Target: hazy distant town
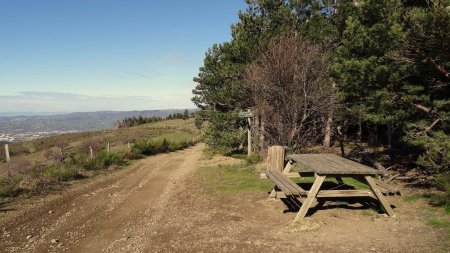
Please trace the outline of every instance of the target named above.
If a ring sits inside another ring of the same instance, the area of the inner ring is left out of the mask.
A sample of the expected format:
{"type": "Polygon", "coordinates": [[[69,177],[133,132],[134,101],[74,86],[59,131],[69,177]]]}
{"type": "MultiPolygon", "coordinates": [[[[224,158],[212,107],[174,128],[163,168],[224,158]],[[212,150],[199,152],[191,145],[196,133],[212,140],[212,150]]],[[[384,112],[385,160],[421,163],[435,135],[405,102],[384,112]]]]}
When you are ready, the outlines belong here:
{"type": "Polygon", "coordinates": [[[75,130],[65,131],[49,131],[27,132],[22,132],[22,129],[18,129],[8,133],[4,133],[0,132],[0,142],[10,143],[28,141],[33,140],[39,138],[47,137],[67,133],[80,132],[75,130]]]}

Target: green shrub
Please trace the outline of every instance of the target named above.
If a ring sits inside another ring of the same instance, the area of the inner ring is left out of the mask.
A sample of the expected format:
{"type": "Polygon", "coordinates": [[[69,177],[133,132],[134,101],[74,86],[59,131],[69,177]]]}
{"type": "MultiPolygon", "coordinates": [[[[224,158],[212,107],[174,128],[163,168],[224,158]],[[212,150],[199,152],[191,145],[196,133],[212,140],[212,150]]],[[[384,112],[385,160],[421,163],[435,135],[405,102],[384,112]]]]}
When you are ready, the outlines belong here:
{"type": "Polygon", "coordinates": [[[23,191],[20,187],[20,183],[23,177],[19,176],[15,176],[10,178],[0,177],[0,197],[13,197],[18,195],[23,191]]]}
{"type": "Polygon", "coordinates": [[[428,131],[427,134],[417,135],[412,135],[413,137],[406,135],[404,139],[407,142],[420,149],[422,149],[418,151],[414,151],[420,153],[417,159],[416,163],[428,171],[434,173],[449,172],[450,168],[450,136],[442,131],[428,131]]]}
{"type": "Polygon", "coordinates": [[[78,179],[82,177],[74,167],[69,166],[65,165],[66,166],[56,167],[50,167],[44,170],[43,175],[44,176],[53,180],[58,181],[66,181],[78,179]]]}
{"type": "Polygon", "coordinates": [[[126,163],[124,155],[117,153],[108,153],[102,150],[94,159],[90,159],[88,156],[84,155],[71,156],[68,164],[72,166],[79,167],[87,170],[91,170],[104,169],[110,166],[114,165],[121,166],[126,165],[126,163]]]}
{"type": "Polygon", "coordinates": [[[450,173],[439,176],[435,178],[436,184],[440,190],[441,190],[445,193],[443,195],[439,195],[435,194],[431,197],[430,202],[434,205],[438,206],[443,207],[447,213],[450,213],[450,173]]]}
{"type": "Polygon", "coordinates": [[[121,166],[126,165],[126,162],[123,155],[118,153],[111,153],[101,152],[95,159],[95,163],[97,164],[99,168],[107,168],[110,166],[114,165],[121,166]]]}
{"type": "Polygon", "coordinates": [[[129,159],[127,160],[131,160],[142,159],[144,157],[140,152],[140,150],[136,149],[132,149],[131,152],[126,153],[124,156],[124,158],[129,159]]]}
{"type": "Polygon", "coordinates": [[[160,140],[142,141],[138,141],[133,147],[132,153],[146,155],[154,155],[156,154],[170,152],[186,148],[191,146],[195,144],[194,141],[183,140],[178,142],[170,141],[164,138],[164,139],[160,140]]]}

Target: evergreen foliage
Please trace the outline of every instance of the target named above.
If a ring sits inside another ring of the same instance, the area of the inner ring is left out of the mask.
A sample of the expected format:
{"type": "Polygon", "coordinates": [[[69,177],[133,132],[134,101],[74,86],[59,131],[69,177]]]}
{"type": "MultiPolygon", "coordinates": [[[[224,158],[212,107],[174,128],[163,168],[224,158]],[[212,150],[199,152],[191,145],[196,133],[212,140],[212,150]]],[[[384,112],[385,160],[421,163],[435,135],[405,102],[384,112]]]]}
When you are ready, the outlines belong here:
{"type": "Polygon", "coordinates": [[[134,126],[139,125],[161,121],[164,120],[160,117],[155,117],[157,116],[149,117],[142,117],[141,115],[138,117],[134,116],[132,117],[128,117],[124,119],[121,121],[117,121],[116,124],[116,128],[121,128],[130,127],[134,126]]]}

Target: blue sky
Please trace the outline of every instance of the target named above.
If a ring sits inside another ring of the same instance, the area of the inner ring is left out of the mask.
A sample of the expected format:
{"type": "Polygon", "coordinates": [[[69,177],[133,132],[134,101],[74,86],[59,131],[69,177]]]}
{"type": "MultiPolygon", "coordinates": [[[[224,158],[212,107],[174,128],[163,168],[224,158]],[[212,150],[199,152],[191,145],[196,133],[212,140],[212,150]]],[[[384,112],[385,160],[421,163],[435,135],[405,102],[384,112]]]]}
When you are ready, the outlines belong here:
{"type": "Polygon", "coordinates": [[[0,113],[11,112],[63,112],[109,110],[135,110],[177,108],[195,108],[190,101],[191,91],[196,85],[191,79],[198,74],[198,68],[202,65],[205,52],[214,43],[219,43],[230,40],[230,25],[238,21],[238,11],[246,8],[245,0],[173,0],[169,1],[157,0],[38,0],[0,0],[0,113]]]}

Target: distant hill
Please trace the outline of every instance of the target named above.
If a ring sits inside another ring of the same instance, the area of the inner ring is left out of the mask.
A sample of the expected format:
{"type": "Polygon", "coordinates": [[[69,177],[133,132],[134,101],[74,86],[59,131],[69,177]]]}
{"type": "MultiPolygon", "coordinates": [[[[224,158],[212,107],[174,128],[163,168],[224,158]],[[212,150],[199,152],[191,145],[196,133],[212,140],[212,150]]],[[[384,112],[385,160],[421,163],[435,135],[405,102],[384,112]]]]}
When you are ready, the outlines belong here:
{"type": "Polygon", "coordinates": [[[0,117],[0,133],[34,132],[45,131],[49,132],[58,131],[89,131],[106,129],[110,129],[114,127],[114,122],[128,117],[138,116],[149,117],[165,117],[170,114],[183,112],[185,109],[169,109],[165,110],[128,111],[109,111],[87,112],[78,112],[66,114],[39,116],[16,116],[0,117]]]}

